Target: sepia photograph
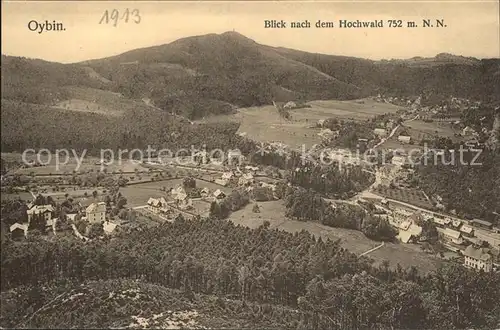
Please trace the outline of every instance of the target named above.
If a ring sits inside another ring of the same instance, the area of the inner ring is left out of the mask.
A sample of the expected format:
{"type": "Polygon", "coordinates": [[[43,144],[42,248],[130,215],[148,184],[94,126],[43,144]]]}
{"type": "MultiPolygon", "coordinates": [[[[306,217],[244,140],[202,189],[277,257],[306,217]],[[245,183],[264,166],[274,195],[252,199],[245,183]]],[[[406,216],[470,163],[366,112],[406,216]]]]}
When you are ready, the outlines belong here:
{"type": "Polygon", "coordinates": [[[1,223],[0,329],[340,329],[500,329],[500,1],[254,1],[5,1],[1,2],[1,223]]]}

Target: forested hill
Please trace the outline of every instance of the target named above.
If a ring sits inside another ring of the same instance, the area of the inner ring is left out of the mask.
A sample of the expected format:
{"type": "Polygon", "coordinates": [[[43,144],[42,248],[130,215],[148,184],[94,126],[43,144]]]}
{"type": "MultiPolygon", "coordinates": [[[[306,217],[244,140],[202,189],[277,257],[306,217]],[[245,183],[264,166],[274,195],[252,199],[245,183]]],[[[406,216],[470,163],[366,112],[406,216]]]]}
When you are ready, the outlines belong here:
{"type": "MultiPolygon", "coordinates": [[[[39,327],[58,328],[62,326],[91,328],[106,326],[116,328],[131,324],[132,316],[153,320],[156,313],[162,322],[172,312],[197,310],[201,317],[213,322],[222,321],[221,312],[241,328],[252,320],[251,328],[318,329],[458,329],[472,328],[489,329],[498,327],[500,320],[500,306],[497,302],[500,295],[500,273],[479,273],[456,264],[425,275],[417,273],[416,268],[404,269],[397,267],[393,270],[386,264],[376,267],[366,258],[360,258],[342,248],[339,242],[318,239],[304,231],[294,234],[270,229],[265,225],[253,230],[228,221],[213,219],[185,220],[179,217],[173,223],[120,235],[115,239],[80,243],[63,237],[50,241],[34,236],[23,243],[8,241],[2,243],[1,302],[2,310],[0,321],[2,327],[39,327]],[[176,298],[164,288],[181,290],[187,299],[176,298]],[[217,295],[220,299],[212,304],[200,295],[217,295]]],[[[205,326],[222,327],[228,323],[200,324],[205,326]]]]}
{"type": "Polygon", "coordinates": [[[220,34],[211,34],[180,39],[169,44],[133,50],[116,56],[73,64],[60,64],[37,60],[2,56],[2,66],[3,98],[32,103],[48,103],[71,96],[66,87],[71,86],[81,86],[121,93],[127,98],[140,99],[147,98],[160,108],[192,118],[200,118],[206,115],[231,112],[236,107],[270,104],[272,100],[283,101],[294,99],[352,99],[383,92],[412,95],[426,93],[486,100],[498,100],[500,93],[500,59],[480,60],[445,54],[440,54],[433,58],[415,58],[407,60],[375,61],[351,57],[316,54],[262,45],[236,32],[227,32],[220,34]]]}
{"type": "Polygon", "coordinates": [[[38,146],[87,148],[108,147],[142,147],[150,143],[158,145],[184,145],[183,141],[178,142],[175,137],[191,131],[190,136],[201,135],[210,145],[233,137],[220,132],[234,132],[233,128],[225,127],[212,137],[210,133],[213,129],[201,126],[193,127],[183,118],[195,119],[211,115],[232,113],[239,107],[267,104],[277,101],[323,99],[351,99],[382,93],[415,95],[422,93],[498,101],[500,94],[500,59],[480,60],[440,54],[437,58],[396,61],[375,61],[349,57],[315,54],[288,49],[265,46],[235,32],[228,32],[180,39],[169,44],[134,50],[117,56],[72,64],[64,64],[2,55],[2,150],[9,151],[38,146]]]}

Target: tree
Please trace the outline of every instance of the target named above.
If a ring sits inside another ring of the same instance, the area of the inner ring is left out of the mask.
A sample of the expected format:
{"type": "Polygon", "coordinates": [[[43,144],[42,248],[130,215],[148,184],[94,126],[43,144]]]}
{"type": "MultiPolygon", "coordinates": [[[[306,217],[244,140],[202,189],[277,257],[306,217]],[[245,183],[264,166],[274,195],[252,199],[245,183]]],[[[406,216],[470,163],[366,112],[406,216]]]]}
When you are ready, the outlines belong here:
{"type": "Polygon", "coordinates": [[[96,238],[104,235],[103,223],[92,223],[90,226],[88,233],[88,237],[91,238],[96,238]]]}
{"type": "Polygon", "coordinates": [[[117,199],[117,200],[116,204],[119,209],[123,208],[127,203],[127,199],[125,197],[121,196],[117,199]]]}
{"type": "Polygon", "coordinates": [[[40,195],[37,195],[34,201],[34,204],[37,205],[46,205],[47,203],[46,199],[42,194],[38,194],[40,195]]]}
{"type": "Polygon", "coordinates": [[[46,232],[46,221],[44,215],[45,214],[40,213],[38,214],[33,214],[31,220],[30,220],[28,229],[29,231],[34,230],[36,230],[43,234],[44,233],[46,232]]]}
{"type": "Polygon", "coordinates": [[[186,189],[192,189],[196,187],[196,180],[194,178],[190,177],[187,177],[183,179],[183,187],[186,189]]]}
{"type": "Polygon", "coordinates": [[[98,195],[97,189],[96,191],[95,189],[92,193],[94,199],[96,199],[98,195]]]}

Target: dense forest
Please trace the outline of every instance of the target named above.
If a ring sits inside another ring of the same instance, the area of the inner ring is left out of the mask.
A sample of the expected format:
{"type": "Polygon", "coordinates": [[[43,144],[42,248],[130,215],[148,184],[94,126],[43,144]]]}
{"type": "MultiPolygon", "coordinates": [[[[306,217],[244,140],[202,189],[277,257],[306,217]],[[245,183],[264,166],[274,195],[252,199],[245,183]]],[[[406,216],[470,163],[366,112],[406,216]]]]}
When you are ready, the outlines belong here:
{"type": "Polygon", "coordinates": [[[444,203],[448,210],[455,210],[458,214],[470,217],[478,217],[492,220],[496,218],[495,212],[500,214],[500,168],[500,153],[498,152],[483,150],[477,159],[475,159],[477,152],[464,153],[463,158],[465,164],[461,164],[458,154],[453,165],[451,162],[451,157],[448,153],[447,164],[440,162],[434,163],[432,159],[426,164],[422,164],[417,167],[417,177],[418,183],[428,195],[433,196],[438,195],[443,199],[444,203]]]}
{"type": "MultiPolygon", "coordinates": [[[[294,307],[317,316],[302,324],[306,328],[436,328],[491,328],[499,325],[500,313],[497,298],[500,294],[499,273],[479,273],[463,269],[461,265],[453,265],[424,276],[419,274],[415,268],[405,270],[400,267],[391,270],[386,263],[374,268],[365,257],[360,258],[340,247],[339,242],[318,240],[305,231],[293,234],[269,229],[265,225],[253,230],[223,220],[211,219],[187,221],[179,217],[172,223],[166,223],[156,228],[141,228],[134,232],[108,240],[100,240],[83,243],[67,238],[58,238],[52,242],[34,236],[23,242],[6,241],[1,245],[2,261],[2,291],[21,286],[46,286],[62,280],[80,283],[91,280],[107,280],[121,278],[136,279],[187,292],[237,298],[244,301],[294,307]]],[[[24,307],[28,308],[30,303],[26,302],[24,307]]]]}
{"type": "Polygon", "coordinates": [[[238,144],[241,137],[235,134],[238,129],[238,123],[223,123],[192,125],[186,124],[167,113],[157,110],[151,109],[147,111],[140,109],[125,112],[124,117],[114,117],[91,113],[78,113],[51,109],[37,105],[28,105],[21,103],[2,100],[1,145],[3,152],[24,150],[28,148],[46,148],[50,150],[72,148],[79,150],[86,149],[88,154],[99,155],[101,149],[110,148],[114,150],[139,148],[146,151],[148,145],[156,149],[168,148],[173,152],[182,148],[190,150],[191,146],[201,149],[205,145],[208,150],[218,148],[227,150],[238,144]]]}
{"type": "Polygon", "coordinates": [[[386,220],[376,218],[372,216],[371,209],[366,209],[359,206],[346,203],[337,204],[327,201],[319,194],[312,190],[308,190],[300,187],[287,187],[284,197],[285,201],[286,211],[285,215],[290,218],[305,221],[317,221],[325,225],[333,227],[352,229],[361,231],[370,239],[382,241],[392,241],[396,238],[397,233],[386,220]]]}

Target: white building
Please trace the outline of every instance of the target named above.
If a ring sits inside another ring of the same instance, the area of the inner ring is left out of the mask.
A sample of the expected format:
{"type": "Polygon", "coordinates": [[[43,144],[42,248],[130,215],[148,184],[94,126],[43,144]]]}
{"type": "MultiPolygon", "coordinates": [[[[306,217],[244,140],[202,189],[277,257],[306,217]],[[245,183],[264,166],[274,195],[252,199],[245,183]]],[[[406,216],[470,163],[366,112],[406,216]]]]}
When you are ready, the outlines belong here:
{"type": "Polygon", "coordinates": [[[105,221],[103,225],[103,229],[105,233],[105,234],[110,235],[114,232],[117,226],[118,225],[109,221],[105,221]]]}
{"type": "Polygon", "coordinates": [[[488,253],[488,249],[482,248],[476,248],[472,245],[469,245],[464,251],[463,253],[465,257],[464,264],[466,267],[478,270],[482,270],[488,272],[492,271],[493,265],[492,258],[490,254],[488,253]]]}
{"type": "Polygon", "coordinates": [[[449,228],[441,229],[443,228],[437,228],[438,232],[442,233],[444,239],[452,243],[459,245],[463,244],[463,239],[460,232],[449,228]]]}
{"type": "Polygon", "coordinates": [[[51,220],[52,219],[52,215],[54,211],[52,205],[32,205],[27,211],[28,219],[28,223],[30,223],[34,216],[37,215],[42,215],[45,221],[47,222],[51,220]]]}
{"type": "Polygon", "coordinates": [[[386,129],[382,128],[375,128],[374,130],[374,134],[380,137],[384,137],[388,135],[386,129]]]}
{"type": "Polygon", "coordinates": [[[411,141],[411,136],[399,135],[398,137],[398,141],[405,144],[409,144],[411,141]]]}
{"type": "Polygon", "coordinates": [[[86,209],[86,219],[91,223],[96,223],[103,222],[105,221],[106,209],[106,205],[103,201],[98,203],[93,203],[89,205],[86,209]]]}
{"type": "Polygon", "coordinates": [[[155,198],[149,198],[148,203],[147,201],[148,209],[148,210],[154,213],[161,213],[167,207],[167,203],[165,199],[162,197],[157,199],[155,198]]]}
{"type": "Polygon", "coordinates": [[[219,189],[217,189],[213,194],[215,198],[220,199],[224,198],[226,196],[224,192],[223,192],[219,189]]]}

